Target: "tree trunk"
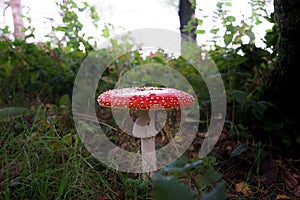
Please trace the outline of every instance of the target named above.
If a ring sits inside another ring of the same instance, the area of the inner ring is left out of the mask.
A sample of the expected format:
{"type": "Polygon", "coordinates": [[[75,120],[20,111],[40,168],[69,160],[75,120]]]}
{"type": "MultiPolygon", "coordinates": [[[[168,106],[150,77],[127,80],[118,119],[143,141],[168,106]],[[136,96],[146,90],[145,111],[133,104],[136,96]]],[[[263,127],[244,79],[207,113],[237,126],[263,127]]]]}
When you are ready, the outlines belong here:
{"type": "Polygon", "coordinates": [[[195,17],[195,5],[192,4],[193,0],[180,0],[179,5],[179,11],[178,13],[180,21],[180,30],[182,37],[182,41],[186,41],[188,37],[191,38],[195,41],[196,41],[196,35],[197,21],[195,17]]]}
{"type": "Polygon", "coordinates": [[[270,86],[267,91],[268,98],[273,100],[278,107],[283,116],[293,120],[294,122],[299,123],[300,115],[300,101],[299,97],[300,90],[299,85],[300,77],[299,79],[300,71],[300,47],[299,39],[300,33],[300,0],[274,0],[275,23],[278,39],[276,48],[277,56],[274,73],[271,77],[270,82],[270,86]]]}
{"type": "Polygon", "coordinates": [[[24,27],[23,20],[21,16],[22,14],[22,9],[21,0],[10,0],[9,3],[10,8],[11,6],[12,11],[14,27],[14,38],[17,39],[23,39],[25,35],[25,33],[21,31],[24,27]]]}

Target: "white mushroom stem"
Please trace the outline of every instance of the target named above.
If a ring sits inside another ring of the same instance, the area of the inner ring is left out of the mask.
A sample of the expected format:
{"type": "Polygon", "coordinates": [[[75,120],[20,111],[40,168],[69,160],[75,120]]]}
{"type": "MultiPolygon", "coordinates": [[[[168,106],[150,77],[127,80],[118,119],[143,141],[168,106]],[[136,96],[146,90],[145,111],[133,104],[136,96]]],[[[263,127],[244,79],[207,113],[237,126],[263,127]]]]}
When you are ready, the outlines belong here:
{"type": "Polygon", "coordinates": [[[135,121],[132,132],[133,136],[141,138],[141,142],[142,162],[142,167],[144,172],[149,172],[157,170],[156,160],[155,143],[155,136],[157,132],[156,128],[155,127],[155,123],[154,114],[148,110],[140,110],[139,113],[139,118],[135,121]]]}

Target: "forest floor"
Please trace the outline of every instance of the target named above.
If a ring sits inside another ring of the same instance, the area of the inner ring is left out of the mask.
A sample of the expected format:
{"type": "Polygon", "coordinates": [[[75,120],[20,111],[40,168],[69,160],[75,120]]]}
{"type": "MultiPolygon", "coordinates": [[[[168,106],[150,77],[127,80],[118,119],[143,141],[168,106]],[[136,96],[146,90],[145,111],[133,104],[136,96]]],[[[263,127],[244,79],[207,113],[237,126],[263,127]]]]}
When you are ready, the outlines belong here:
{"type": "MultiPolygon", "coordinates": [[[[275,143],[272,137],[266,137],[269,139],[257,139],[257,134],[249,132],[247,139],[244,137],[238,137],[230,132],[225,126],[218,140],[218,141],[208,156],[215,156],[217,160],[214,166],[217,171],[223,175],[221,179],[226,185],[226,191],[228,199],[235,199],[239,200],[246,199],[272,200],[283,199],[300,199],[300,158],[298,150],[300,145],[296,142],[297,146],[287,149],[283,148],[284,144],[280,141],[275,143]]],[[[190,159],[197,159],[199,155],[199,150],[207,133],[199,131],[189,149],[182,155],[190,159]]],[[[117,145],[131,149],[139,148],[139,144],[130,137],[122,132],[113,133],[122,143],[117,145]]],[[[158,135],[156,139],[156,145],[163,146],[169,142],[167,137],[172,137],[168,125],[161,130],[162,134],[158,135]]],[[[98,116],[105,121],[109,121],[112,116],[104,114],[98,116]]],[[[196,176],[192,173],[185,176],[196,176]]]]}
{"type": "Polygon", "coordinates": [[[223,175],[223,179],[226,183],[229,189],[227,192],[229,199],[300,199],[300,159],[299,154],[296,147],[294,150],[284,151],[281,147],[271,143],[265,144],[256,141],[250,137],[247,143],[241,143],[234,137],[230,137],[229,131],[223,131],[212,153],[214,155],[220,160],[220,171],[223,175]]]}
{"type": "MultiPolygon", "coordinates": [[[[0,199],[95,199],[99,200],[118,199],[153,199],[153,182],[145,182],[141,174],[120,172],[105,166],[92,156],[81,142],[77,135],[70,110],[66,109],[59,110],[53,105],[48,104],[35,107],[34,114],[27,116],[15,116],[0,122],[0,199]]],[[[227,199],[257,199],[261,200],[294,199],[300,199],[300,160],[297,146],[286,151],[279,143],[258,141],[255,137],[250,135],[247,139],[238,137],[225,127],[212,151],[207,157],[215,157],[213,173],[220,175],[220,181],[225,183],[227,199]]],[[[112,117],[111,113],[104,110],[98,117],[102,124],[111,124],[107,136],[116,144],[122,148],[135,151],[140,148],[138,139],[135,139],[119,130],[117,126],[111,122],[112,117]]],[[[197,188],[197,183],[191,181],[201,173],[201,167],[180,175],[179,180],[194,189],[198,190],[198,194],[205,194],[217,186],[209,181],[204,190],[197,188]]],[[[190,147],[184,152],[183,157],[193,160],[198,160],[199,149],[206,135],[204,131],[199,131],[190,147]]],[[[168,144],[169,130],[165,129],[156,139],[156,145],[161,146],[168,144]]]]}

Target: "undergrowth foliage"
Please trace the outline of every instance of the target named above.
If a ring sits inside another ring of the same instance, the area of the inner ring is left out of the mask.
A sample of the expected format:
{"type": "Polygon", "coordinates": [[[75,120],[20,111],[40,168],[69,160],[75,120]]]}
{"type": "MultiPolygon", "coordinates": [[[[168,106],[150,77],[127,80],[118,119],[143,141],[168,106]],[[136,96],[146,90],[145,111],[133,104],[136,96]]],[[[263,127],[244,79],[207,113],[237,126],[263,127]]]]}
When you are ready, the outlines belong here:
{"type": "MultiPolygon", "coordinates": [[[[94,7],[85,2],[80,7],[72,0],[67,0],[58,5],[64,23],[52,29],[65,35],[63,39],[44,43],[30,43],[27,39],[34,37],[34,33],[28,34],[24,40],[10,40],[3,35],[7,33],[7,28],[0,30],[3,34],[0,39],[0,151],[0,198],[7,199],[91,199],[97,198],[102,199],[170,199],[182,197],[182,199],[226,199],[226,189],[221,174],[216,168],[218,162],[216,157],[210,156],[204,159],[182,157],[170,165],[158,171],[153,178],[153,182],[143,180],[142,175],[121,173],[104,166],[89,154],[77,136],[72,119],[71,106],[71,94],[76,74],[82,62],[93,49],[92,38],[86,38],[82,31],[83,24],[78,16],[79,12],[88,11],[96,28],[99,17],[94,7]]],[[[279,130],[285,125],[281,122],[274,122],[266,116],[267,109],[276,109],[273,104],[262,100],[262,94],[274,61],[276,52],[273,48],[276,40],[274,30],[267,30],[264,40],[265,48],[256,46],[253,28],[264,20],[274,23],[273,15],[269,15],[264,9],[265,4],[260,0],[252,1],[253,14],[249,19],[243,19],[242,23],[236,21],[236,17],[227,10],[232,6],[230,0],[222,0],[216,4],[215,20],[216,24],[211,27],[210,34],[214,35],[211,48],[205,50],[205,56],[214,60],[220,71],[226,88],[228,105],[228,118],[229,128],[233,136],[241,137],[242,141],[247,141],[250,128],[259,128],[269,132],[279,130]],[[250,39],[246,44],[242,39],[245,35],[250,39]]],[[[99,81],[97,94],[112,88],[119,78],[130,69],[149,63],[157,63],[169,66],[181,73],[189,82],[195,91],[200,103],[201,121],[205,121],[198,131],[205,131],[209,122],[210,103],[208,90],[200,74],[183,58],[171,56],[160,49],[145,57],[141,51],[135,50],[114,59],[99,81]]],[[[108,51],[131,49],[130,36],[123,41],[111,40],[111,48],[101,52],[105,56],[108,51]]],[[[102,32],[103,37],[109,39],[112,25],[108,24],[102,32]]],[[[201,27],[206,19],[198,19],[199,29],[196,34],[207,34],[201,27]]],[[[290,142],[285,138],[287,147],[290,142]]],[[[110,125],[115,126],[110,120],[110,125]]]]}
{"type": "Polygon", "coordinates": [[[27,43],[26,40],[21,41],[17,40],[11,41],[4,40],[0,41],[1,51],[1,81],[2,85],[1,90],[1,105],[20,105],[22,104],[29,105],[35,101],[50,102],[54,102],[61,96],[65,94],[71,95],[74,80],[78,69],[85,56],[85,54],[81,51],[66,52],[61,48],[52,48],[50,44],[41,44],[27,43]]]}

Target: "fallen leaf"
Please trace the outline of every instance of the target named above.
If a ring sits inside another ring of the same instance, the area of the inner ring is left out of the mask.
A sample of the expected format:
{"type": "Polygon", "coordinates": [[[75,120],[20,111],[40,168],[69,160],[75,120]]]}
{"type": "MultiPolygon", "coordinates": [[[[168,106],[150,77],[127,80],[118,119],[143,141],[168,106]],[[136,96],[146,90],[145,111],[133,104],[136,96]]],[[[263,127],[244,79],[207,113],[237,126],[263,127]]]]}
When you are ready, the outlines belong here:
{"type": "Polygon", "coordinates": [[[277,195],[276,198],[276,200],[283,199],[287,200],[288,199],[292,199],[292,198],[285,195],[277,195]]]}
{"type": "Polygon", "coordinates": [[[249,195],[253,193],[251,189],[249,188],[248,184],[244,182],[240,182],[240,183],[235,184],[235,190],[238,192],[240,192],[244,194],[245,195],[249,195]]]}
{"type": "Polygon", "coordinates": [[[293,194],[298,197],[300,197],[300,185],[296,186],[294,190],[293,189],[293,194]]]}
{"type": "Polygon", "coordinates": [[[52,149],[54,149],[58,147],[58,142],[56,141],[52,141],[51,145],[52,149]]]}
{"type": "Polygon", "coordinates": [[[291,189],[295,188],[298,184],[298,182],[296,178],[291,174],[289,170],[284,167],[282,169],[282,177],[284,180],[288,188],[291,189]]]}
{"type": "Polygon", "coordinates": [[[204,138],[205,138],[207,133],[205,132],[199,132],[198,135],[199,137],[204,138]]]}
{"type": "Polygon", "coordinates": [[[48,110],[49,109],[52,107],[52,104],[50,103],[46,103],[45,106],[48,110]]]}
{"type": "Polygon", "coordinates": [[[184,141],[184,138],[182,136],[178,135],[177,134],[174,138],[174,140],[178,143],[180,143],[184,141]]]}
{"type": "Polygon", "coordinates": [[[270,183],[276,181],[278,178],[279,169],[278,165],[274,160],[270,158],[271,159],[266,159],[261,165],[260,174],[261,172],[261,180],[270,183]]]}
{"type": "Polygon", "coordinates": [[[108,198],[104,196],[101,196],[96,199],[98,200],[107,200],[108,198]]]}

